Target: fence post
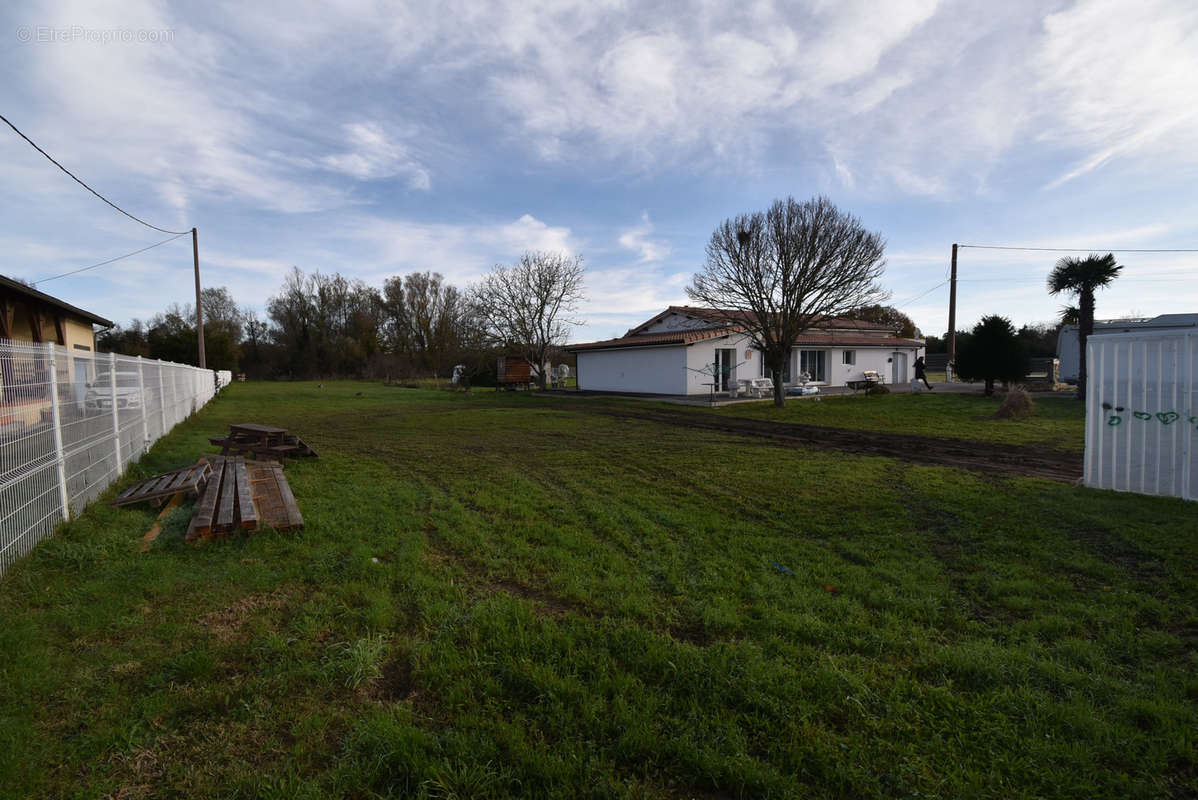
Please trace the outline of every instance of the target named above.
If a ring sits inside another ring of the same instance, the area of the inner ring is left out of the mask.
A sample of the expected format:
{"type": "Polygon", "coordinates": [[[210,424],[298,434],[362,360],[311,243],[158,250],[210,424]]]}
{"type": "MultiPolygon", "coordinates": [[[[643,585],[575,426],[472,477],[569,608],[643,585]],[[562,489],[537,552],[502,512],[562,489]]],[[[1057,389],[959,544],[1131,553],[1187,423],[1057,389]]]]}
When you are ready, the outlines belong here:
{"type": "Polygon", "coordinates": [[[57,355],[54,342],[46,344],[49,353],[51,402],[54,441],[59,490],[59,496],[64,522],[70,520],[69,498],[65,467],[65,457],[62,434],[58,392],[57,367],[57,355]]]}
{"type": "Polygon", "coordinates": [[[120,439],[120,431],[117,392],[117,366],[115,353],[109,353],[110,366],[111,408],[114,433],[114,449],[116,460],[116,474],[118,478],[122,470],[120,439]]]}
{"type": "Polygon", "coordinates": [[[167,431],[166,422],[166,403],[163,379],[163,362],[159,359],[157,360],[158,372],[159,399],[161,427],[160,435],[164,437],[167,431]]]}
{"type": "Polygon", "coordinates": [[[138,354],[137,359],[141,416],[143,439],[142,453],[148,452],[149,447],[149,439],[147,418],[146,403],[143,369],[143,358],[138,354]]]}

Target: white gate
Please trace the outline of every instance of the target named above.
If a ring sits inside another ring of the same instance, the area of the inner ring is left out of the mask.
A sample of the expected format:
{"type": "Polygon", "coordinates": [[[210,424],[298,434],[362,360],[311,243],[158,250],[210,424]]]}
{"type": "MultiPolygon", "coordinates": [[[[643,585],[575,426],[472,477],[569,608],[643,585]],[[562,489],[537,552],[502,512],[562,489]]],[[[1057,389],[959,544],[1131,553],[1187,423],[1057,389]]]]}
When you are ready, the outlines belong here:
{"type": "Polygon", "coordinates": [[[1198,500],[1198,469],[1194,463],[1198,453],[1198,330],[1093,334],[1087,341],[1087,381],[1084,482],[1086,486],[1198,500]]]}

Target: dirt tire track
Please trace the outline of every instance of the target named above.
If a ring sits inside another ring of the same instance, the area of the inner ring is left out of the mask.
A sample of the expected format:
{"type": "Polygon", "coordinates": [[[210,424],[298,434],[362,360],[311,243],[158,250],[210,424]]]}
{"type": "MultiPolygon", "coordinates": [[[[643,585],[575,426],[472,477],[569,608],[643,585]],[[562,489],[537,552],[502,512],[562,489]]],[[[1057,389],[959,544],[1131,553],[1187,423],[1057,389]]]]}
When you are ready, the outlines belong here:
{"type": "Polygon", "coordinates": [[[580,412],[707,430],[763,439],[782,445],[791,445],[863,455],[890,457],[913,463],[953,467],[1008,476],[1032,477],[1073,483],[1082,477],[1082,454],[1040,448],[920,435],[865,431],[733,417],[719,417],[699,412],[653,408],[635,409],[603,404],[579,403],[571,408],[580,412]]]}

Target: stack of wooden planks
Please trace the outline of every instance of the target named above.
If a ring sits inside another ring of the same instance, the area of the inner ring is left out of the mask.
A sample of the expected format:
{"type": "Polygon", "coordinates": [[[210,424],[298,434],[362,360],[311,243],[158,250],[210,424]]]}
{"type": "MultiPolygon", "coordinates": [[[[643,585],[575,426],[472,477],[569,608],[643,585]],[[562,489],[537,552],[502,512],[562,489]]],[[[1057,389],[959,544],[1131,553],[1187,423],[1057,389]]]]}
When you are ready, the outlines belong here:
{"type": "Polygon", "coordinates": [[[188,542],[200,536],[206,537],[227,535],[235,529],[256,530],[258,526],[258,515],[253,503],[244,459],[239,457],[207,456],[203,458],[212,465],[212,477],[197,502],[186,535],[188,542]]]}
{"type": "Polygon", "coordinates": [[[271,462],[251,461],[238,457],[212,455],[202,457],[212,465],[213,476],[197,503],[186,537],[189,541],[199,537],[222,537],[238,529],[252,531],[263,525],[282,531],[303,528],[304,521],[280,464],[271,462]]]}
{"type": "Polygon", "coordinates": [[[145,550],[161,531],[161,520],[186,496],[198,497],[186,534],[186,540],[226,536],[238,530],[252,531],[264,526],[280,531],[300,529],[305,524],[280,463],[249,460],[239,456],[204,455],[197,464],[147,479],[125,490],[111,504],[121,506],[147,501],[160,505],[168,501],[168,505],[142,543],[145,550]]]}
{"type": "Polygon", "coordinates": [[[304,528],[304,521],[290,487],[286,479],[282,465],[272,462],[251,461],[246,463],[248,480],[262,523],[277,530],[283,531],[304,528]]]}

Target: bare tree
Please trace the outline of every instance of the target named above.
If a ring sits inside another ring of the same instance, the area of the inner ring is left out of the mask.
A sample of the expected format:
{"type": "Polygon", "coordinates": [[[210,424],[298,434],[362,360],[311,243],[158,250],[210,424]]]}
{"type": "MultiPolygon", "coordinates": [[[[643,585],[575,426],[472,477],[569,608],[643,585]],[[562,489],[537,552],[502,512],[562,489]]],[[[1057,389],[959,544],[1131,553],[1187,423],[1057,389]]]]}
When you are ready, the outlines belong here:
{"type": "Polygon", "coordinates": [[[881,234],[867,231],[856,217],[841,211],[823,196],[799,203],[792,197],[775,201],[768,210],[727,219],[716,228],[706,248],[706,262],[686,290],[689,297],[700,305],[729,312],[729,321],[741,325],[773,374],[775,406],[784,406],[783,372],[798,337],[822,320],[845,315],[853,310],[887,298],[877,283],[884,269],[884,241],[881,234]]]}
{"type": "Polygon", "coordinates": [[[462,341],[465,337],[463,330],[468,315],[461,294],[458,289],[446,283],[440,273],[418,272],[386,279],[383,291],[384,303],[392,350],[409,358],[415,365],[437,377],[445,376],[461,357],[462,341]]]}
{"type": "Polygon", "coordinates": [[[543,365],[551,347],[565,343],[571,326],[584,323],[572,317],[583,298],[583,265],[581,257],[546,251],[526,251],[512,267],[498,265],[470,290],[470,303],[477,319],[493,342],[510,349],[528,360],[542,389],[546,386],[547,376],[543,365]]]}

